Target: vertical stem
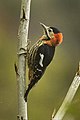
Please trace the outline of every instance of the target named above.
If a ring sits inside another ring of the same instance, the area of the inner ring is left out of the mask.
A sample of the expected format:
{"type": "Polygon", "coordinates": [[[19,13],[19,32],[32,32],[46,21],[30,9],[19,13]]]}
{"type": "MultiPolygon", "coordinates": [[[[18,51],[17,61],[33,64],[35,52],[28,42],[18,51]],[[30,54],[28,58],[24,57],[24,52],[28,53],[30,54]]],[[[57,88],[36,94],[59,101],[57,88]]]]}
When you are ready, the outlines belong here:
{"type": "Polygon", "coordinates": [[[17,116],[18,120],[28,120],[27,111],[27,104],[24,99],[24,94],[26,90],[26,58],[27,46],[28,42],[27,44],[28,34],[29,21],[30,15],[30,8],[31,0],[22,0],[21,5],[20,21],[20,23],[18,33],[18,73],[17,77],[18,89],[18,118],[17,116]]]}

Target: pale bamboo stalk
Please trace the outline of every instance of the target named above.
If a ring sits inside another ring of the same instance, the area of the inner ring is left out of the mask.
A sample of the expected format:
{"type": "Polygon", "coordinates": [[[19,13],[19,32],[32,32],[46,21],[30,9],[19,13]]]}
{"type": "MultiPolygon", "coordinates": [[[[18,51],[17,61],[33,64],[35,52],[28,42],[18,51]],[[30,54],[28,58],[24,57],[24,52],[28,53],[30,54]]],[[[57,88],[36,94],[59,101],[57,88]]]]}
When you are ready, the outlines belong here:
{"type": "Polygon", "coordinates": [[[28,29],[29,25],[30,13],[30,8],[31,0],[22,0],[21,3],[21,8],[20,19],[20,23],[18,33],[18,64],[17,73],[16,71],[17,75],[18,91],[18,114],[17,119],[20,120],[28,120],[27,109],[27,102],[25,102],[24,98],[24,94],[26,90],[26,58],[27,50],[28,40],[27,42],[28,36],[28,29]]]}
{"type": "Polygon", "coordinates": [[[71,103],[76,93],[78,88],[79,88],[80,84],[80,62],[79,65],[79,70],[75,76],[72,83],[71,84],[70,88],[69,89],[63,102],[56,114],[53,113],[52,118],[52,120],[62,120],[71,103]]]}

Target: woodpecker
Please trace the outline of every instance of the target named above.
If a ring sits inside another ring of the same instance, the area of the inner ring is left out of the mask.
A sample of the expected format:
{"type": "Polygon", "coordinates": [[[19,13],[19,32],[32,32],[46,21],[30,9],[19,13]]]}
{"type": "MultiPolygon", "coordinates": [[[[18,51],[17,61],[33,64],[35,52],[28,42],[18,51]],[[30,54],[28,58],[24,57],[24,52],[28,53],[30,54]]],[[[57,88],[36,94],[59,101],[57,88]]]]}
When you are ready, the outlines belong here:
{"type": "Polygon", "coordinates": [[[63,36],[62,34],[57,28],[53,27],[49,27],[45,25],[42,23],[40,23],[43,28],[43,31],[44,33],[40,39],[29,49],[28,60],[28,66],[29,70],[28,75],[30,82],[28,85],[27,89],[24,96],[25,101],[27,102],[27,97],[29,92],[32,88],[40,79],[43,75],[47,67],[51,62],[53,58],[55,51],[56,46],[60,44],[60,42],[61,44],[63,40],[63,36]]]}

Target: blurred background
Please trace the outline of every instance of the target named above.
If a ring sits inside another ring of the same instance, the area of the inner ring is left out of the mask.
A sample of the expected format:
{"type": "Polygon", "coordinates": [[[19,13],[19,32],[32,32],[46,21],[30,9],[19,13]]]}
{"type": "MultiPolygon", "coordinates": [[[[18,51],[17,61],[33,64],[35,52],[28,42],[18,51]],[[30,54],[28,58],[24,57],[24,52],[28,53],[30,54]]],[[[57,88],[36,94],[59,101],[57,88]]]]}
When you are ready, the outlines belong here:
{"type": "MultiPolygon", "coordinates": [[[[58,110],[64,98],[71,83],[78,68],[78,63],[80,59],[80,0],[32,0],[31,6],[30,27],[29,34],[29,38],[32,42],[33,43],[39,39],[43,33],[42,28],[39,23],[40,22],[47,24],[45,25],[53,26],[57,27],[62,32],[64,36],[64,40],[62,44],[56,48],[56,51],[54,59],[46,71],[46,72],[42,78],[39,82],[33,89],[30,93],[28,99],[28,112],[29,120],[50,120],[51,116],[52,113],[54,109],[58,110]]],[[[16,120],[17,112],[17,86],[16,77],[14,69],[14,64],[17,59],[17,33],[19,24],[20,8],[20,4],[21,4],[19,0],[0,0],[0,120],[16,120]]],[[[63,120],[80,120],[80,88],[79,88],[72,103],[63,120]]]]}

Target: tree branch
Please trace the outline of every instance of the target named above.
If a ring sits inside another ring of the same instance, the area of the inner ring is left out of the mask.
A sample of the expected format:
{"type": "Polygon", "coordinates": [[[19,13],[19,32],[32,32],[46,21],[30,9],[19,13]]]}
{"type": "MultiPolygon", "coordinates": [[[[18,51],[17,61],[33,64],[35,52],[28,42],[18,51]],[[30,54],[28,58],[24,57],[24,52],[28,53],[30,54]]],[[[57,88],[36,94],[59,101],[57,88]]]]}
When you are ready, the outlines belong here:
{"type": "Polygon", "coordinates": [[[18,33],[18,68],[15,64],[15,69],[17,78],[18,94],[18,114],[17,119],[20,120],[28,120],[27,111],[27,104],[24,99],[24,94],[26,90],[26,59],[27,49],[28,41],[27,43],[28,35],[29,20],[30,16],[30,6],[31,0],[22,0],[21,5],[20,21],[20,23],[18,33]]]}
{"type": "Polygon", "coordinates": [[[54,116],[54,112],[53,111],[52,120],[62,120],[71,103],[75,95],[80,84],[80,61],[79,63],[79,69],[75,76],[71,85],[64,100],[62,104],[56,114],[54,116]]]}

